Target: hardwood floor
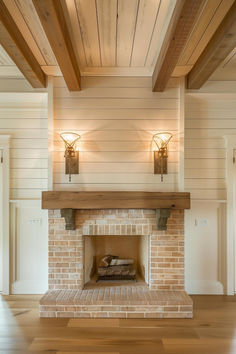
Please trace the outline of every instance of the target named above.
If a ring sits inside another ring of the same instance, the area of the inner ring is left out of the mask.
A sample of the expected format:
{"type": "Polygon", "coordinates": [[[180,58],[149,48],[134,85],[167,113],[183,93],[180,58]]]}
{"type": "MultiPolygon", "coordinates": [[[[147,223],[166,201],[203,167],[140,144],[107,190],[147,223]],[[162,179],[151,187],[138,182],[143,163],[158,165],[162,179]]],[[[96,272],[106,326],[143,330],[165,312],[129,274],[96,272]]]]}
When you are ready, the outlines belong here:
{"type": "Polygon", "coordinates": [[[166,319],[162,320],[146,319],[72,319],[38,318],[38,302],[41,296],[19,295],[0,297],[0,354],[11,353],[51,353],[64,354],[73,352],[83,354],[157,354],[232,354],[236,354],[236,297],[216,296],[192,296],[194,303],[194,319],[166,319]]]}

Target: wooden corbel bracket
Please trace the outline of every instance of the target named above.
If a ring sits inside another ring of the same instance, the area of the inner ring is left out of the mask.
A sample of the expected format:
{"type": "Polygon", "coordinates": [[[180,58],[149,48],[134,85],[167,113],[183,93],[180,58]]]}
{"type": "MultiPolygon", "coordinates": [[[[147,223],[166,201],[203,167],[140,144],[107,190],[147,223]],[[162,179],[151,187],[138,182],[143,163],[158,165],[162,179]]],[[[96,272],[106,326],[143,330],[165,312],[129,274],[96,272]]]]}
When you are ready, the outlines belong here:
{"type": "Polygon", "coordinates": [[[171,209],[166,209],[162,208],[160,209],[156,209],[156,215],[157,229],[160,230],[167,230],[167,223],[169,216],[170,218],[171,213],[171,209]]]}
{"type": "Polygon", "coordinates": [[[61,209],[61,217],[64,217],[65,219],[66,225],[65,229],[68,230],[75,230],[76,226],[75,225],[75,220],[76,210],[74,209],[61,209]]]}

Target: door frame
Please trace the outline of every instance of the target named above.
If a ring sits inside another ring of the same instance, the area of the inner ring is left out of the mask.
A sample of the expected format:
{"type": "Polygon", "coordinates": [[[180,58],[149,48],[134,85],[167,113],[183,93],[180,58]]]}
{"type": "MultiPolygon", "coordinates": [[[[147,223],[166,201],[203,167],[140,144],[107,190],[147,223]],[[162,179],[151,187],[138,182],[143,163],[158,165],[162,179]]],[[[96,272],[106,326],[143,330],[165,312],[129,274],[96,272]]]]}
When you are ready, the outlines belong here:
{"type": "Polygon", "coordinates": [[[226,281],[227,295],[235,295],[235,272],[236,274],[235,265],[236,265],[235,258],[236,257],[235,250],[235,237],[236,239],[235,226],[236,228],[234,217],[236,209],[236,204],[234,200],[235,178],[236,160],[235,162],[236,139],[236,135],[228,135],[224,136],[226,144],[226,172],[227,194],[227,217],[226,247],[226,281]]]}
{"type": "Polygon", "coordinates": [[[10,165],[9,163],[10,135],[0,135],[0,149],[3,150],[3,161],[1,162],[3,167],[2,171],[3,177],[3,204],[2,215],[3,225],[2,229],[3,233],[3,255],[2,259],[3,265],[3,272],[2,276],[3,282],[3,289],[2,293],[8,295],[10,288],[10,258],[9,253],[10,255],[9,234],[9,174],[9,169],[10,165]]]}

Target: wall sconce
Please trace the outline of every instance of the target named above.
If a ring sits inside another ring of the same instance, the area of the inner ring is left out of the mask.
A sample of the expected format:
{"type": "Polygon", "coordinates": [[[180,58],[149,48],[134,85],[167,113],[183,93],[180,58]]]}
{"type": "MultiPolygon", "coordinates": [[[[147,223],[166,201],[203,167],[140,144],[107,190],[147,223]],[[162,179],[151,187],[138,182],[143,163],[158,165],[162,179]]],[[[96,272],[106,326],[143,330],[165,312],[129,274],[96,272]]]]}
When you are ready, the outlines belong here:
{"type": "Polygon", "coordinates": [[[60,134],[60,136],[65,144],[65,155],[64,153],[65,161],[65,174],[69,174],[69,182],[71,182],[71,174],[79,174],[79,151],[76,151],[76,143],[79,138],[80,140],[80,136],[76,133],[72,132],[64,132],[60,134]]]}
{"type": "Polygon", "coordinates": [[[168,144],[172,137],[172,134],[167,132],[160,132],[162,133],[158,133],[153,136],[153,139],[158,149],[157,151],[154,151],[154,174],[161,174],[161,182],[163,182],[163,174],[167,174],[167,170],[168,150],[168,144]]]}

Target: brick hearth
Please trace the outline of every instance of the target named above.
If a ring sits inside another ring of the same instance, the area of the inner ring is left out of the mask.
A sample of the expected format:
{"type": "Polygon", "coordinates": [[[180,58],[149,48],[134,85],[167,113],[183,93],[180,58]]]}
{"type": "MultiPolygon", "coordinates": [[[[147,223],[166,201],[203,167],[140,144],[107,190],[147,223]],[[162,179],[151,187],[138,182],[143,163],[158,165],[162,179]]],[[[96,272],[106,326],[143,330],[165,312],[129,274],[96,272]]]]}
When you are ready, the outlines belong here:
{"type": "Polygon", "coordinates": [[[102,210],[76,210],[76,230],[65,230],[65,220],[61,217],[60,210],[49,210],[49,292],[43,297],[40,307],[40,316],[45,317],[49,316],[88,317],[188,317],[192,317],[192,301],[184,291],[184,210],[172,210],[168,222],[166,231],[157,230],[155,209],[116,209],[102,210]],[[120,235],[124,236],[139,235],[146,235],[150,236],[149,271],[149,286],[131,287],[116,287],[117,292],[122,289],[119,296],[114,294],[114,287],[107,286],[102,289],[84,289],[84,276],[83,272],[84,252],[84,239],[85,235],[94,236],[111,236],[120,235]],[[140,291],[145,300],[140,301],[140,291]],[[99,300],[94,300],[99,293],[99,300]],[[129,300],[124,298],[129,294],[129,300]]]}

